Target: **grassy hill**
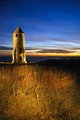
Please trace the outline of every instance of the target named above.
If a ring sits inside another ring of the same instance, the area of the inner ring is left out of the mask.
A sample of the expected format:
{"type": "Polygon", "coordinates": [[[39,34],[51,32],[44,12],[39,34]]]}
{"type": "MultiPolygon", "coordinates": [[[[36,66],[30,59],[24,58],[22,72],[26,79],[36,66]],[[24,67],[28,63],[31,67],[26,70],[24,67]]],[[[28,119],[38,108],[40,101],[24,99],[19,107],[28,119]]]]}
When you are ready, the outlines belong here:
{"type": "Polygon", "coordinates": [[[7,65],[2,64],[1,66],[0,64],[0,120],[80,120],[80,69],[77,65],[77,67],[73,66],[74,67],[64,66],[52,66],[31,64],[29,65],[11,65],[7,64],[7,65]]]}

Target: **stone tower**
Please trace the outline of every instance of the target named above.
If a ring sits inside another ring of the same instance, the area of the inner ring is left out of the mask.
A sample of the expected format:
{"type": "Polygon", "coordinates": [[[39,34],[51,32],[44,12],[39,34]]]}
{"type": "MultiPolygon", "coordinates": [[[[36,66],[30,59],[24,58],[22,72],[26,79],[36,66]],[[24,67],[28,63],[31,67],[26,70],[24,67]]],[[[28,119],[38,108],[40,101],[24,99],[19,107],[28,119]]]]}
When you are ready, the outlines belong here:
{"type": "Polygon", "coordinates": [[[26,59],[25,46],[25,37],[24,32],[20,29],[22,28],[18,27],[17,28],[13,34],[13,46],[12,59],[12,63],[18,63],[23,64],[21,63],[26,63],[26,59]]]}

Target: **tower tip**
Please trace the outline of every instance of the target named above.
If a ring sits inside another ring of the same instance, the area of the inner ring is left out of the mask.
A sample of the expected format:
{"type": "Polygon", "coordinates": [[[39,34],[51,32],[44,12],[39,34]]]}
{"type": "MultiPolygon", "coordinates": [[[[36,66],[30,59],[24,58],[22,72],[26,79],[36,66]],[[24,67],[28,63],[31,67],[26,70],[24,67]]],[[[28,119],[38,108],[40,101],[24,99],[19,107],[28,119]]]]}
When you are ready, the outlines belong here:
{"type": "Polygon", "coordinates": [[[13,32],[16,33],[24,33],[20,27],[17,27],[15,31],[13,32]]]}

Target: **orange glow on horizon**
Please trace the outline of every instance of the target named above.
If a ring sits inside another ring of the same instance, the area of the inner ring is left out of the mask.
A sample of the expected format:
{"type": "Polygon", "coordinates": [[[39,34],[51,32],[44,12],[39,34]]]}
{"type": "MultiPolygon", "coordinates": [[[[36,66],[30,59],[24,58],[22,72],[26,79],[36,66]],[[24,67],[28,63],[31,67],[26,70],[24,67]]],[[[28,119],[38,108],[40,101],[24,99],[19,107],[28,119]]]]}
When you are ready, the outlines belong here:
{"type": "MultiPolygon", "coordinates": [[[[40,53],[34,52],[36,53],[32,52],[26,52],[26,56],[40,56],[45,57],[46,56],[55,57],[53,56],[58,57],[67,57],[67,56],[71,57],[75,57],[80,56],[80,53],[79,52],[67,53],[40,53]]],[[[3,56],[7,56],[8,54],[8,56],[12,55],[12,51],[7,51],[9,50],[5,51],[0,51],[0,55],[3,56]]]]}
{"type": "Polygon", "coordinates": [[[26,53],[26,56],[50,56],[51,58],[51,56],[55,57],[53,56],[58,57],[65,57],[70,56],[68,57],[73,56],[77,56],[75,57],[80,56],[80,53],[26,53]]]}

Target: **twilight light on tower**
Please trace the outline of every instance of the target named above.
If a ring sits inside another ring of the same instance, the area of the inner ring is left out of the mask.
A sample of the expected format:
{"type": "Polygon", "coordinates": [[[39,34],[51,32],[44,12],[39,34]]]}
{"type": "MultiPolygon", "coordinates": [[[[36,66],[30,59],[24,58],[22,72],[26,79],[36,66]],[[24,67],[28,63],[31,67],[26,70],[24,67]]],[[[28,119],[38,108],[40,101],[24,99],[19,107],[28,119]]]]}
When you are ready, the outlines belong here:
{"type": "Polygon", "coordinates": [[[23,63],[27,63],[26,60],[25,46],[25,37],[24,32],[20,29],[22,28],[18,27],[17,28],[13,34],[13,45],[12,58],[12,63],[17,63],[22,64],[23,63]]]}

